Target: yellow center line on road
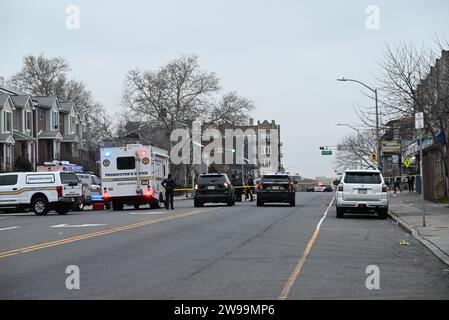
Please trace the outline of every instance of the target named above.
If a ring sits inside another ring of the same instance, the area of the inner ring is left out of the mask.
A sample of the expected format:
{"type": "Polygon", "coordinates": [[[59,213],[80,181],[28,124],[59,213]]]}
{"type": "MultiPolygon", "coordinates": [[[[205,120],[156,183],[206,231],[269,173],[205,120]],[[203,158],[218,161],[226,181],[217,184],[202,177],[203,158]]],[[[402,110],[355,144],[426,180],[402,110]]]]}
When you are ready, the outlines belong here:
{"type": "Polygon", "coordinates": [[[300,274],[306,260],[319,234],[321,225],[327,216],[329,211],[332,206],[335,199],[335,195],[325,211],[323,216],[320,220],[314,232],[307,245],[303,254],[294,269],[290,276],[279,297],[278,296],[278,300],[286,300],[294,284],[298,278],[300,274]]]}
{"type": "Polygon", "coordinates": [[[67,238],[44,243],[34,245],[26,247],[5,252],[0,252],[0,259],[16,255],[21,254],[65,244],[105,235],[127,230],[145,226],[162,222],[173,220],[198,214],[213,211],[219,208],[212,208],[210,209],[197,210],[178,214],[171,216],[148,220],[137,223],[116,227],[100,231],[67,238]]]}

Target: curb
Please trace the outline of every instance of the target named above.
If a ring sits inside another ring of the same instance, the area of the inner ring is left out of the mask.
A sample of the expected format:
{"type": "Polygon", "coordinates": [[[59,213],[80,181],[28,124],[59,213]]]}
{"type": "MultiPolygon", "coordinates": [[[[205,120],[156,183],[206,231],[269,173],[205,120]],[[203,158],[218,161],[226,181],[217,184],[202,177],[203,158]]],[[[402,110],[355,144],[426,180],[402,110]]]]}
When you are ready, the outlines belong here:
{"type": "Polygon", "coordinates": [[[420,242],[428,249],[438,258],[444,263],[449,266],[449,255],[442,250],[436,245],[419,234],[417,230],[408,224],[402,219],[396,216],[393,212],[389,211],[388,214],[389,218],[395,222],[399,225],[399,227],[411,235],[420,242]]]}

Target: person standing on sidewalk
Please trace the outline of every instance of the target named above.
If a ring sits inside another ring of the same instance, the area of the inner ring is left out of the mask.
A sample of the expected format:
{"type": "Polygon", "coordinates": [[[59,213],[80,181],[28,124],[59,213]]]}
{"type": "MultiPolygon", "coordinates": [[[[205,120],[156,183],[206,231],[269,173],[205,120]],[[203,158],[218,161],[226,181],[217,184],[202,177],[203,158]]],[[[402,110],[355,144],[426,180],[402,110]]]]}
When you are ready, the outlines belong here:
{"type": "Polygon", "coordinates": [[[254,200],[253,196],[254,182],[252,175],[249,175],[247,183],[248,187],[247,190],[249,194],[250,198],[250,201],[253,202],[254,200]]]}
{"type": "Polygon", "coordinates": [[[170,206],[173,211],[174,207],[174,198],[175,180],[173,179],[172,178],[171,174],[168,174],[167,178],[162,181],[161,184],[165,189],[165,207],[168,211],[169,209],[169,204],[170,206]]]}
{"type": "Polygon", "coordinates": [[[414,188],[415,178],[414,176],[410,176],[410,174],[407,178],[408,187],[409,193],[410,193],[414,192],[414,188]]]}
{"type": "Polygon", "coordinates": [[[394,192],[396,195],[397,189],[397,187],[402,194],[401,183],[401,177],[396,177],[395,181],[394,182],[394,192]]]}

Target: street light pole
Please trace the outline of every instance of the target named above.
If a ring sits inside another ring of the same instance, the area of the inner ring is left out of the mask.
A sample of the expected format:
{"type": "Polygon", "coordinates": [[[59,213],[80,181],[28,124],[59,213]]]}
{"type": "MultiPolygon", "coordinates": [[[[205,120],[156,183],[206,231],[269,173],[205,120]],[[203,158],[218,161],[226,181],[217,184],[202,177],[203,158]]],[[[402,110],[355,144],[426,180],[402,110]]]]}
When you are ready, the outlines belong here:
{"type": "Polygon", "coordinates": [[[377,150],[377,166],[380,171],[382,166],[381,161],[381,156],[382,158],[381,151],[380,133],[379,120],[378,98],[378,90],[374,89],[362,82],[354,79],[347,79],[343,77],[344,78],[338,79],[337,80],[337,81],[346,82],[354,82],[360,84],[366,88],[370,91],[374,93],[375,99],[376,122],[376,128],[377,150]]]}

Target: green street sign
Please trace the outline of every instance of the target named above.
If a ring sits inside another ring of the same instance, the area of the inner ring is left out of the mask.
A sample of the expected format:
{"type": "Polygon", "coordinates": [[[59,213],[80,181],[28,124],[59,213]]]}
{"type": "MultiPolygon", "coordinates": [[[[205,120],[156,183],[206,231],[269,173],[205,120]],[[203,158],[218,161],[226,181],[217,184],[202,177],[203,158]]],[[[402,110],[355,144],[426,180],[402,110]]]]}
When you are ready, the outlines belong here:
{"type": "Polygon", "coordinates": [[[332,151],[329,150],[325,150],[320,153],[323,155],[332,155],[332,151]]]}
{"type": "Polygon", "coordinates": [[[340,176],[343,174],[340,172],[338,172],[337,175],[340,176]]]}

